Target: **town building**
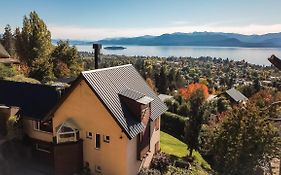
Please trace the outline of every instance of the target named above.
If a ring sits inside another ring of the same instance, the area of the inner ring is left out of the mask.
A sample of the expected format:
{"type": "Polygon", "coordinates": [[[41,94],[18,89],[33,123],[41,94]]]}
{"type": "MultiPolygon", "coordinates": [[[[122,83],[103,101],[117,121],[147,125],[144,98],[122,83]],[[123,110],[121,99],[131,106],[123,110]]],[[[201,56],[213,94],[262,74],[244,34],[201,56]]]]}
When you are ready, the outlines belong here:
{"type": "Polygon", "coordinates": [[[18,115],[21,119],[23,123],[23,130],[30,139],[31,144],[34,151],[34,156],[45,160],[53,165],[54,173],[58,175],[67,175],[76,173],[81,169],[83,165],[87,165],[91,170],[91,174],[116,175],[130,175],[137,174],[142,167],[148,167],[154,154],[160,150],[160,117],[167,109],[163,102],[159,98],[149,87],[141,76],[131,64],[121,66],[85,71],[77,78],[67,90],[61,87],[5,81],[0,80],[0,104],[4,105],[6,110],[15,107],[19,110],[15,114],[9,113],[11,115],[18,115]]]}

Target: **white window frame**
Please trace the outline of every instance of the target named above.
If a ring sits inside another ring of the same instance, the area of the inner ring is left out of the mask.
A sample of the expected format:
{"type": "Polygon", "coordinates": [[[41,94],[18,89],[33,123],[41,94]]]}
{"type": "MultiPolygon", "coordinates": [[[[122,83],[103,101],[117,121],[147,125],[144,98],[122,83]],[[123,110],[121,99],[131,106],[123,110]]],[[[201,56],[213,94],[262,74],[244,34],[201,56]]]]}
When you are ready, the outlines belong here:
{"type": "Polygon", "coordinates": [[[91,139],[93,138],[93,133],[92,132],[88,132],[87,130],[86,134],[86,138],[91,139]],[[90,135],[91,133],[91,137],[90,135]]]}
{"type": "Polygon", "coordinates": [[[36,150],[47,153],[52,153],[50,152],[52,151],[48,150],[42,148],[39,148],[39,145],[41,144],[36,143],[36,150]]]}
{"type": "Polygon", "coordinates": [[[38,131],[42,131],[40,129],[40,121],[33,121],[33,126],[34,130],[38,131]]]}
{"type": "Polygon", "coordinates": [[[108,135],[103,135],[103,138],[104,142],[109,143],[110,143],[110,136],[108,135]],[[108,136],[108,140],[107,138],[108,136]]]}
{"type": "Polygon", "coordinates": [[[40,121],[38,121],[34,120],[33,123],[33,129],[36,131],[50,134],[53,132],[49,132],[47,131],[41,130],[40,125],[41,124],[40,121]],[[37,128],[36,129],[36,127],[37,127],[37,128]]]}
{"type": "Polygon", "coordinates": [[[95,170],[97,173],[101,173],[102,171],[102,170],[101,166],[97,165],[95,166],[95,170]]]}

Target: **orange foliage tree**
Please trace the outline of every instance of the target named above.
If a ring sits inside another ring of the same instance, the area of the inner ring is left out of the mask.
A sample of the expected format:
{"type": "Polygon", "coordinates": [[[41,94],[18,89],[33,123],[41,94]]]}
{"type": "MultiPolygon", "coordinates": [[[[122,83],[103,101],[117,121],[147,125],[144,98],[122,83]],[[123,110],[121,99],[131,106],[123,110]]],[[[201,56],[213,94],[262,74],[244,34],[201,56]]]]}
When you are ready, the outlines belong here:
{"type": "Polygon", "coordinates": [[[193,84],[189,84],[186,88],[183,88],[179,89],[179,93],[183,96],[185,100],[189,100],[190,97],[196,90],[201,89],[203,92],[205,99],[207,99],[209,95],[208,88],[205,84],[199,83],[191,83],[193,84]]]}

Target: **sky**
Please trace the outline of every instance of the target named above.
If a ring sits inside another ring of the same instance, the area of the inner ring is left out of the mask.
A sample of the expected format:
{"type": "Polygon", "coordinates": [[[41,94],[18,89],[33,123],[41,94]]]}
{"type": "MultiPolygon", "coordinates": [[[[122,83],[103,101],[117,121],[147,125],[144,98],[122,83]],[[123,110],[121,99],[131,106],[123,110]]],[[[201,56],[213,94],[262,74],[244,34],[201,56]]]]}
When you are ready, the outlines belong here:
{"type": "Polygon", "coordinates": [[[0,26],[0,33],[2,33],[6,24],[10,24],[13,30],[17,27],[22,27],[23,16],[35,10],[45,22],[52,34],[52,39],[67,39],[90,40],[96,40],[105,38],[138,36],[147,35],[160,35],[164,33],[204,31],[213,32],[229,32],[245,34],[259,34],[281,32],[281,17],[280,13],[281,5],[281,0],[140,0],[142,1],[134,0],[0,0],[1,11],[0,26]]]}

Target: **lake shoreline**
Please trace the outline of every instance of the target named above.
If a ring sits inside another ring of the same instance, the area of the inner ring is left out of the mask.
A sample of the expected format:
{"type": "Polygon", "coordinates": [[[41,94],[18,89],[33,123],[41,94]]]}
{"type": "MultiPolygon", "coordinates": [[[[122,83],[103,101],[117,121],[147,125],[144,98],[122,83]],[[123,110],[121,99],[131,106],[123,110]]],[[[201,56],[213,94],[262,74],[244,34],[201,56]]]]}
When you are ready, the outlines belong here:
{"type": "MultiPolygon", "coordinates": [[[[281,57],[281,48],[259,48],[237,47],[221,47],[193,46],[136,46],[126,45],[126,49],[122,50],[110,50],[102,49],[101,52],[105,55],[115,55],[138,56],[163,57],[190,57],[197,58],[210,56],[208,57],[227,59],[231,60],[240,61],[244,60],[250,63],[258,65],[270,66],[271,64],[267,59],[274,53],[277,57],[281,57]]],[[[92,45],[76,45],[77,49],[80,51],[93,52],[92,45]]],[[[109,45],[103,45],[105,47],[109,45]]]]}

